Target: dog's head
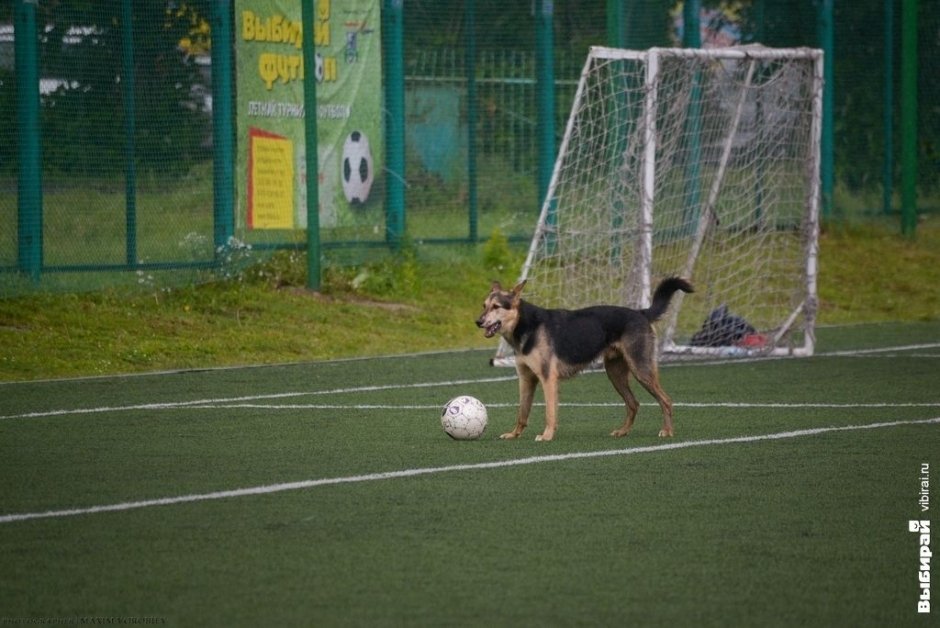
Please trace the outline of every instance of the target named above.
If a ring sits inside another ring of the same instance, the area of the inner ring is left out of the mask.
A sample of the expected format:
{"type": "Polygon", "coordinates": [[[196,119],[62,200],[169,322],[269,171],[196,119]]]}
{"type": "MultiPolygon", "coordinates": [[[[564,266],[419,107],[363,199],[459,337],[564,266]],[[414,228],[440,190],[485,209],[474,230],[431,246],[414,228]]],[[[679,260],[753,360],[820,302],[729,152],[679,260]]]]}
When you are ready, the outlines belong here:
{"type": "Polygon", "coordinates": [[[523,280],[510,291],[504,290],[498,282],[492,283],[491,290],[484,303],[482,313],[476,322],[477,326],[485,331],[485,335],[488,339],[498,333],[505,335],[510,335],[518,322],[521,299],[520,295],[527,281],[523,280]]]}

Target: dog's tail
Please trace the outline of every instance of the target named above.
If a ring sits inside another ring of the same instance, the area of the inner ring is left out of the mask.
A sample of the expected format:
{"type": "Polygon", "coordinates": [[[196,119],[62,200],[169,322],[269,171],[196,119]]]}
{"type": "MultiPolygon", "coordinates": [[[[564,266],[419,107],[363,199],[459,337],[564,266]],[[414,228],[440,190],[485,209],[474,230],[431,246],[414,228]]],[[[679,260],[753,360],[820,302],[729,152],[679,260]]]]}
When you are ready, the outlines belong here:
{"type": "Polygon", "coordinates": [[[651,323],[657,320],[666,312],[673,294],[679,290],[688,293],[694,292],[693,286],[687,281],[678,277],[671,277],[662,281],[656,289],[653,296],[651,307],[640,311],[651,323]]]}

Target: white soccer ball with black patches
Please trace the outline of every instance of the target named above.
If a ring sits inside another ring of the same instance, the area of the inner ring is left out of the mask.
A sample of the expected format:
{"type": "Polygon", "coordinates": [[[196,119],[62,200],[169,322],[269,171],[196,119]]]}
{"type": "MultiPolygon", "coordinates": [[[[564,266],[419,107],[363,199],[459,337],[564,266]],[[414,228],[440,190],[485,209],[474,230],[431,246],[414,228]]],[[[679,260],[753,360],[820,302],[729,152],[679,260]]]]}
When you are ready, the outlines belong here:
{"type": "Polygon", "coordinates": [[[373,159],[368,138],[359,131],[352,131],[345,140],[342,152],[342,186],[345,198],[350,204],[364,204],[368,199],[373,181],[373,159]]]}
{"type": "Polygon", "coordinates": [[[324,58],[321,53],[317,52],[315,54],[315,76],[317,83],[322,83],[324,78],[324,58]]]}
{"type": "Polygon", "coordinates": [[[484,434],[487,424],[487,410],[483,403],[472,396],[462,395],[450,400],[444,407],[441,414],[441,424],[445,433],[455,440],[474,440],[479,438],[484,434]]]}

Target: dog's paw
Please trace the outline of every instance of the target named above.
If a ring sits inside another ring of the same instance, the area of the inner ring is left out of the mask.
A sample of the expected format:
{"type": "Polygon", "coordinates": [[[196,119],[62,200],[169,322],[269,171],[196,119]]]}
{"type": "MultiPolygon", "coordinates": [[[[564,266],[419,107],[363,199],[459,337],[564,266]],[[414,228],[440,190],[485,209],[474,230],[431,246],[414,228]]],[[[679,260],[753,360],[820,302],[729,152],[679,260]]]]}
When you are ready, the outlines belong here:
{"type": "Polygon", "coordinates": [[[510,433],[505,433],[501,434],[499,438],[502,439],[506,440],[510,440],[518,438],[520,434],[515,432],[508,432],[510,433]]]}
{"type": "Polygon", "coordinates": [[[671,437],[675,436],[673,430],[661,429],[659,432],[658,436],[661,438],[671,437]]]}
{"type": "Polygon", "coordinates": [[[626,436],[629,434],[629,430],[616,429],[610,433],[610,436],[616,438],[621,438],[626,436]]]}
{"type": "Polygon", "coordinates": [[[554,435],[552,434],[547,434],[543,433],[538,435],[537,435],[535,439],[536,442],[547,442],[553,440],[554,435]]]}

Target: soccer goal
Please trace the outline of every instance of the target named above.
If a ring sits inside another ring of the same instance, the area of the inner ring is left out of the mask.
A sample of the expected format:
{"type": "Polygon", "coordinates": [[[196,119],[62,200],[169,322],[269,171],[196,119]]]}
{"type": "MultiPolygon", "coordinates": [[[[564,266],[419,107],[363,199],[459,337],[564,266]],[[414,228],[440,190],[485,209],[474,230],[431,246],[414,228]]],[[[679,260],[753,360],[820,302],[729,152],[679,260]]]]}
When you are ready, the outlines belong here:
{"type": "MultiPolygon", "coordinates": [[[[697,292],[677,295],[658,328],[662,356],[812,355],[816,299],[820,145],[822,110],[822,52],[814,49],[772,49],[757,45],[717,49],[651,49],[645,52],[593,47],[583,69],[545,201],[520,278],[528,280],[525,297],[545,307],[575,308],[600,303],[647,307],[658,280],[675,274],[692,280],[697,292]]],[[[511,363],[512,351],[502,343],[493,364],[511,363]]]]}

